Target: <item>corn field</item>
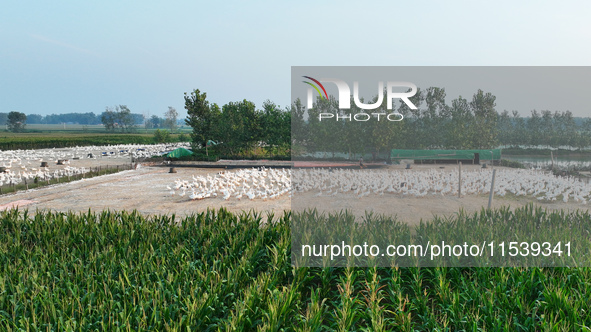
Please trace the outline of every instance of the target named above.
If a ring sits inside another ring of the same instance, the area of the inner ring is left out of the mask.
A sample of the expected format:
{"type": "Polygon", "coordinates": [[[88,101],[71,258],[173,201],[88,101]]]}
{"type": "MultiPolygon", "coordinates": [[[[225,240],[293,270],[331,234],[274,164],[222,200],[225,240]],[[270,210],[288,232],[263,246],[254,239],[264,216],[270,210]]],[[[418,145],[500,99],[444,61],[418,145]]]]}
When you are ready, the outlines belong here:
{"type": "MultiPolygon", "coordinates": [[[[217,211],[210,210],[175,221],[175,215],[145,217],[137,212],[90,211],[84,214],[8,210],[0,213],[0,330],[79,331],[99,330],[116,331],[368,331],[549,330],[583,330],[591,325],[591,269],[585,268],[305,268],[294,269],[291,264],[290,212],[281,216],[263,215],[253,212],[234,215],[223,209],[217,211]]],[[[517,213],[532,213],[528,209],[517,213]]]]}

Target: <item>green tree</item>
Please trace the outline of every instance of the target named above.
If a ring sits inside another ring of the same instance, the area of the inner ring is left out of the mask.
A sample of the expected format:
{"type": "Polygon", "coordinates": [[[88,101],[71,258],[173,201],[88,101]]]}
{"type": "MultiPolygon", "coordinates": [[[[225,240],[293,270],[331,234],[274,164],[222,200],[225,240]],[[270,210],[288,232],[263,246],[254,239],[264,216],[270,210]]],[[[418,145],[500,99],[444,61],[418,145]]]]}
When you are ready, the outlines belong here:
{"type": "Polygon", "coordinates": [[[105,111],[102,113],[101,117],[101,121],[104,126],[105,126],[106,130],[110,130],[110,131],[114,130],[116,122],[116,118],[115,111],[111,108],[107,107],[105,111]]]}
{"type": "MultiPolygon", "coordinates": [[[[388,114],[393,112],[387,109],[387,101],[383,100],[380,106],[373,110],[369,110],[369,112],[372,116],[370,120],[359,124],[366,128],[361,129],[366,132],[367,136],[363,135],[365,143],[371,147],[375,157],[377,157],[385,150],[395,147],[397,138],[399,138],[397,134],[401,129],[402,121],[389,121],[387,118],[388,114]]],[[[378,96],[374,96],[372,103],[377,102],[378,96]]]]}
{"type": "Polygon", "coordinates": [[[424,131],[423,136],[425,139],[424,146],[431,148],[440,148],[445,146],[445,133],[444,128],[446,124],[451,118],[451,114],[448,107],[445,102],[446,94],[445,89],[436,87],[428,87],[425,92],[425,98],[426,110],[423,115],[423,125],[424,131]]]}
{"type": "Polygon", "coordinates": [[[564,112],[555,112],[554,117],[555,125],[557,129],[557,133],[556,133],[558,145],[562,145],[577,146],[579,141],[578,137],[580,133],[575,122],[573,115],[569,110],[564,112]]]}
{"type": "MultiPolygon", "coordinates": [[[[541,136],[540,144],[545,145],[556,146],[560,145],[558,136],[556,130],[555,123],[559,122],[552,114],[549,110],[541,110],[541,131],[545,134],[541,136]]],[[[560,117],[560,115],[557,111],[557,117],[560,117]]]]}
{"type": "Polygon", "coordinates": [[[423,123],[421,107],[425,98],[425,92],[418,87],[416,94],[408,99],[418,108],[416,110],[410,109],[406,103],[400,100],[400,105],[397,111],[404,116],[406,130],[406,134],[404,140],[404,147],[410,149],[416,149],[425,148],[425,144],[426,140],[425,135],[431,135],[430,131],[424,128],[423,123]]]}
{"type": "Polygon", "coordinates": [[[290,105],[288,110],[290,114],[291,137],[290,135],[292,151],[292,156],[300,155],[306,143],[307,137],[307,123],[305,119],[306,110],[302,103],[299,98],[290,105]]]}
{"type": "Polygon", "coordinates": [[[153,115],[147,119],[145,123],[145,128],[148,129],[157,128],[161,128],[164,121],[164,120],[156,115],[153,115]]]}
{"type": "Polygon", "coordinates": [[[529,140],[528,144],[536,146],[536,145],[540,145],[540,141],[541,141],[544,135],[542,130],[541,115],[535,110],[531,110],[531,116],[527,122],[527,129],[530,135],[529,136],[530,140],[529,140]]]}
{"type": "Polygon", "coordinates": [[[130,132],[134,128],[134,124],[135,122],[130,110],[126,105],[120,105],[115,107],[116,111],[116,117],[117,119],[122,132],[130,132]]]}
{"type": "Polygon", "coordinates": [[[512,119],[507,110],[504,110],[499,116],[497,125],[498,127],[498,139],[501,145],[507,145],[511,144],[511,136],[513,132],[513,124],[512,119]]]}
{"type": "Polygon", "coordinates": [[[8,112],[7,121],[8,130],[9,130],[13,132],[20,132],[24,130],[26,123],[27,117],[25,114],[20,112],[13,111],[9,113],[8,112]]]}
{"type": "Polygon", "coordinates": [[[348,159],[356,159],[354,154],[361,154],[365,152],[365,149],[368,144],[368,126],[362,122],[348,120],[349,115],[353,116],[354,114],[361,113],[361,109],[353,102],[351,102],[351,108],[348,113],[341,110],[339,110],[339,115],[343,120],[337,121],[342,124],[342,131],[338,140],[343,151],[348,153],[348,159]]]}
{"type": "Polygon", "coordinates": [[[213,139],[214,122],[216,117],[220,112],[219,107],[214,103],[211,107],[206,99],[206,92],[202,93],[197,89],[196,89],[188,95],[185,92],[185,108],[188,114],[185,123],[193,129],[191,136],[194,148],[205,148],[207,140],[213,139]]]}
{"type": "Polygon", "coordinates": [[[473,99],[470,103],[470,107],[474,116],[474,127],[476,134],[474,137],[474,148],[484,149],[493,148],[498,145],[497,136],[496,138],[497,130],[496,126],[498,114],[495,109],[496,103],[495,104],[496,97],[490,93],[485,93],[479,89],[477,93],[473,95],[473,99]]]}
{"type": "Polygon", "coordinates": [[[447,147],[454,149],[468,149],[474,147],[473,139],[477,134],[473,129],[474,117],[467,100],[460,96],[452,101],[452,104],[450,109],[451,121],[446,134],[447,147]]]}
{"type": "Polygon", "coordinates": [[[263,105],[263,109],[260,115],[261,140],[266,144],[269,154],[273,150],[281,147],[288,148],[291,143],[291,121],[290,113],[281,109],[275,104],[268,100],[266,100],[263,105]]]}
{"type": "Polygon", "coordinates": [[[511,145],[516,146],[523,145],[527,145],[530,139],[529,137],[529,133],[526,126],[526,121],[523,117],[519,116],[518,111],[514,110],[512,111],[514,128],[511,138],[511,145]]]}
{"type": "Polygon", "coordinates": [[[329,113],[334,114],[339,111],[338,106],[338,101],[331,95],[328,100],[319,98],[316,101],[313,108],[308,109],[308,123],[307,127],[308,135],[308,140],[306,146],[310,152],[316,152],[333,153],[338,151],[342,147],[341,132],[342,123],[336,120],[336,117],[325,119],[327,118],[320,119],[320,113],[329,113]]]}
{"type": "Polygon", "coordinates": [[[234,155],[250,151],[261,142],[261,130],[259,122],[259,115],[254,104],[246,100],[239,102],[230,102],[222,107],[221,113],[214,113],[214,120],[212,128],[212,139],[222,143],[217,148],[231,155],[234,155]]]}
{"type": "Polygon", "coordinates": [[[117,128],[121,128],[122,132],[128,132],[132,130],[134,126],[135,121],[133,116],[129,108],[125,105],[118,105],[114,107],[106,107],[105,113],[104,111],[101,116],[101,121],[107,130],[113,131],[117,128]]]}

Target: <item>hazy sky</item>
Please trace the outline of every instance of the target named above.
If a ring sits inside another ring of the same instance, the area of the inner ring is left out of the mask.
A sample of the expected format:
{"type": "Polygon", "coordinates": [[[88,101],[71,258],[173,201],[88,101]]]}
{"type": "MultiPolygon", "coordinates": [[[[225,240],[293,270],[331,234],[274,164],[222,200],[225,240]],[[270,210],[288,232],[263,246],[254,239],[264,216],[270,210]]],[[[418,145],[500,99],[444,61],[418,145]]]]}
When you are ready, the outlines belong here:
{"type": "Polygon", "coordinates": [[[207,93],[208,100],[219,104],[246,99],[253,101],[259,106],[268,99],[282,106],[290,104],[290,66],[468,66],[575,66],[591,66],[591,3],[587,1],[449,1],[376,1],[372,2],[346,1],[323,2],[319,1],[225,1],[200,3],[196,1],[61,1],[51,2],[29,1],[5,1],[0,12],[0,112],[16,111],[43,114],[74,112],[102,112],[108,106],[125,104],[135,113],[162,115],[171,105],[185,116],[183,93],[198,89],[207,93]]]}

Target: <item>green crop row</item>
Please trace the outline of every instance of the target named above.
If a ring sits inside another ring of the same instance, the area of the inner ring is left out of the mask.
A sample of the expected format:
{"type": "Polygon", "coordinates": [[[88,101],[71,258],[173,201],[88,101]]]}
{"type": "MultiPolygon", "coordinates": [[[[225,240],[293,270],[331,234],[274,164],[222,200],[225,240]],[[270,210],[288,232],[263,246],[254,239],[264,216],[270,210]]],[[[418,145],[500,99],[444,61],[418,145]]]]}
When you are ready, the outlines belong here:
{"type": "Polygon", "coordinates": [[[482,209],[479,213],[468,214],[462,210],[453,217],[443,218],[436,216],[413,227],[390,216],[369,213],[361,220],[347,211],[332,213],[318,213],[315,209],[294,213],[291,224],[292,250],[292,260],[295,266],[339,267],[352,266],[419,266],[423,267],[444,266],[493,266],[497,267],[528,266],[591,266],[591,216],[587,210],[568,211],[548,211],[530,204],[514,210],[506,206],[493,210],[482,209]],[[376,246],[374,255],[368,255],[368,249],[358,251],[358,255],[339,255],[347,249],[343,245],[361,245],[365,243],[376,246]],[[391,255],[385,252],[389,245],[394,245],[391,255]],[[320,252],[328,247],[326,255],[320,252]],[[451,251],[454,246],[456,254],[452,255],[451,251]]]}
{"type": "Polygon", "coordinates": [[[113,135],[103,134],[71,135],[65,134],[63,135],[37,136],[11,137],[0,138],[0,150],[34,149],[51,148],[59,148],[80,146],[103,145],[132,144],[154,144],[153,135],[127,134],[117,134],[113,135]]]}
{"type": "MultiPolygon", "coordinates": [[[[87,331],[91,330],[216,331],[392,331],[519,330],[582,330],[591,326],[591,270],[587,268],[459,268],[444,267],[424,268],[293,268],[291,264],[291,221],[297,216],[286,213],[280,217],[259,215],[253,212],[234,215],[221,208],[176,220],[175,215],[145,217],[136,212],[69,213],[6,211],[0,213],[0,331],[24,330],[87,331]]],[[[491,217],[531,220],[532,209],[519,209],[514,212],[478,213],[455,222],[470,224],[491,222],[491,217]]],[[[578,222],[571,214],[548,214],[544,220],[578,222]]],[[[454,222],[438,220],[432,225],[423,224],[418,234],[441,223],[454,222]]]]}

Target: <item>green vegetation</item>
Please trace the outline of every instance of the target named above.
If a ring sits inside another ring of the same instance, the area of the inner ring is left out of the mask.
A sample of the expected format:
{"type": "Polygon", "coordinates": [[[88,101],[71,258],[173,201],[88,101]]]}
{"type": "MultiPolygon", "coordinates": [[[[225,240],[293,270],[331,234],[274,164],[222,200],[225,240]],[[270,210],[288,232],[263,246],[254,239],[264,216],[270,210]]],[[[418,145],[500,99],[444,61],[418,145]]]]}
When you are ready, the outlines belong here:
{"type": "Polygon", "coordinates": [[[7,120],[6,124],[9,131],[15,132],[19,132],[23,131],[26,125],[27,116],[23,113],[14,111],[9,113],[8,112],[7,120]]]}
{"type": "MultiPolygon", "coordinates": [[[[6,150],[23,149],[56,148],[96,145],[135,144],[154,144],[154,132],[159,129],[139,130],[135,133],[110,133],[106,132],[103,126],[65,125],[27,125],[27,130],[18,133],[6,132],[0,132],[0,150],[6,150]]],[[[191,131],[188,128],[176,129],[179,134],[169,135],[165,143],[170,142],[188,141],[187,134],[191,131]]]]}
{"type": "Polygon", "coordinates": [[[170,140],[170,136],[171,136],[168,130],[163,130],[157,129],[154,133],[153,139],[155,143],[162,143],[169,142],[170,140]]]}
{"type": "Polygon", "coordinates": [[[107,107],[105,111],[101,116],[101,121],[105,127],[109,131],[113,131],[117,128],[121,128],[121,132],[129,132],[133,129],[134,125],[134,120],[129,109],[126,105],[118,105],[112,108],[107,107]]]}
{"type": "MultiPolygon", "coordinates": [[[[305,268],[293,269],[290,264],[291,239],[288,214],[265,224],[257,214],[233,215],[222,209],[182,218],[177,225],[173,216],[156,216],[145,218],[136,212],[111,212],[72,214],[41,212],[34,215],[13,210],[0,213],[0,326],[2,330],[177,330],[210,331],[291,330],[304,331],[337,330],[341,331],[362,330],[372,331],[491,330],[529,331],[538,330],[582,330],[591,326],[591,270],[587,268],[305,268]]],[[[519,212],[530,215],[531,209],[519,212]]]]}
{"type": "Polygon", "coordinates": [[[409,99],[418,109],[412,110],[403,102],[388,109],[386,98],[375,110],[367,111],[359,108],[352,102],[350,111],[340,112],[337,99],[318,99],[312,109],[306,110],[300,100],[296,100],[291,107],[292,119],[292,139],[295,145],[301,146],[308,152],[343,152],[351,154],[364,154],[368,152],[380,153],[392,149],[485,149],[496,148],[499,144],[497,128],[497,113],[495,109],[495,95],[478,90],[469,101],[461,97],[452,100],[451,105],[446,103],[446,93],[444,88],[431,87],[425,90],[418,89],[416,94],[409,99]],[[330,120],[321,121],[319,117],[322,114],[336,114],[347,119],[336,121],[336,116],[330,120]],[[353,115],[365,112],[367,121],[348,120],[349,114],[353,115]],[[388,121],[386,115],[396,112],[404,118],[400,121],[388,121]],[[369,115],[372,113],[382,114],[381,118],[369,115]],[[308,111],[308,119],[303,115],[308,111]]]}
{"type": "Polygon", "coordinates": [[[129,144],[152,144],[153,140],[151,135],[141,134],[58,134],[49,135],[34,135],[8,136],[0,137],[0,149],[5,150],[28,149],[53,148],[58,148],[79,146],[100,145],[129,144]]]}
{"type": "MultiPolygon", "coordinates": [[[[48,124],[61,125],[65,124],[96,125],[102,124],[101,119],[105,113],[97,114],[90,112],[84,113],[65,113],[45,115],[35,114],[27,114],[27,124],[48,124]]],[[[133,120],[133,124],[137,125],[144,123],[144,117],[142,114],[134,113],[129,114],[133,120]]],[[[6,121],[4,115],[7,113],[0,113],[0,125],[4,125],[6,121]]]]}
{"type": "Polygon", "coordinates": [[[311,153],[316,152],[359,154],[374,153],[379,154],[392,149],[490,149],[500,146],[545,145],[553,147],[566,146],[581,148],[591,146],[591,118],[575,118],[570,111],[556,112],[532,110],[530,117],[522,117],[516,111],[511,114],[506,111],[500,112],[496,110],[495,95],[478,90],[470,100],[459,97],[447,104],[445,88],[432,87],[418,91],[410,100],[418,109],[412,110],[403,102],[388,110],[385,99],[378,108],[370,111],[362,110],[352,103],[350,111],[339,110],[337,99],[317,99],[312,109],[306,109],[300,100],[296,100],[291,106],[293,150],[311,153]],[[401,121],[387,121],[386,114],[397,113],[404,117],[401,121]],[[365,113],[359,121],[349,120],[348,116],[365,113]],[[370,116],[370,114],[382,114],[380,121],[378,116],[370,116]],[[319,120],[320,114],[324,114],[324,121],[319,120]],[[340,119],[336,121],[337,113],[340,119]]]}
{"type": "Polygon", "coordinates": [[[521,162],[504,159],[501,159],[500,164],[500,166],[516,168],[526,169],[526,166],[522,163],[521,162]]]}
{"type": "Polygon", "coordinates": [[[568,146],[580,148],[591,146],[591,118],[575,118],[570,111],[559,112],[557,111],[553,113],[547,110],[537,111],[532,109],[530,117],[526,118],[519,117],[518,113],[514,111],[511,116],[507,111],[498,114],[498,137],[501,144],[517,146],[520,145],[547,145],[555,148],[561,146],[568,146]]]}
{"type": "MultiPolygon", "coordinates": [[[[248,158],[260,154],[261,150],[266,157],[281,157],[286,158],[290,156],[291,138],[290,128],[291,114],[288,110],[282,110],[272,102],[266,101],[263,105],[263,110],[257,110],[254,103],[246,100],[228,103],[221,108],[216,104],[209,104],[206,98],[206,93],[202,93],[197,89],[189,94],[185,94],[185,105],[188,115],[185,123],[194,129],[191,135],[193,146],[193,151],[202,150],[209,146],[206,142],[213,141],[219,144],[211,147],[214,155],[228,157],[232,159],[239,158],[248,158]]],[[[204,153],[209,156],[209,150],[204,153]]]]}
{"type": "Polygon", "coordinates": [[[552,152],[554,157],[560,156],[579,157],[591,157],[591,151],[587,150],[578,150],[558,149],[554,150],[548,149],[542,149],[520,148],[504,148],[502,151],[503,155],[529,156],[537,156],[550,157],[552,152]]]}
{"type": "Polygon", "coordinates": [[[341,266],[420,266],[424,267],[439,266],[579,266],[591,266],[591,242],[588,236],[588,231],[591,227],[591,215],[586,210],[571,212],[550,212],[530,204],[512,211],[508,206],[493,210],[482,209],[479,213],[470,214],[460,211],[457,215],[447,218],[435,217],[414,227],[389,216],[368,214],[363,218],[355,218],[352,214],[344,212],[325,214],[320,214],[314,210],[294,213],[291,224],[292,248],[292,263],[296,266],[336,267],[341,266]],[[443,241],[448,244],[470,244],[482,245],[486,254],[431,256],[430,251],[423,255],[378,255],[374,257],[362,255],[352,256],[336,256],[329,260],[324,256],[310,255],[301,245],[306,245],[321,248],[327,245],[344,243],[358,244],[369,243],[385,249],[389,244],[421,246],[426,248],[433,244],[440,245],[443,241]],[[527,251],[532,254],[520,255],[508,255],[508,247],[509,242],[536,244],[527,251]],[[493,244],[493,248],[489,247],[491,242],[505,242],[505,255],[500,254],[501,248],[493,244]],[[570,255],[554,254],[552,250],[565,252],[565,246],[569,247],[570,255]],[[542,251],[541,243],[547,243],[542,251]]]}

